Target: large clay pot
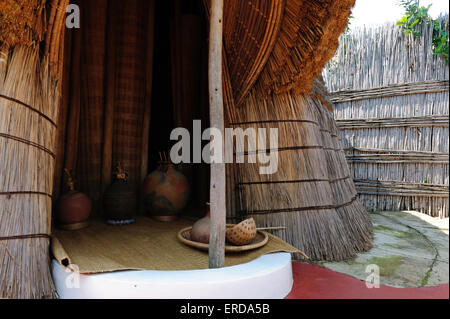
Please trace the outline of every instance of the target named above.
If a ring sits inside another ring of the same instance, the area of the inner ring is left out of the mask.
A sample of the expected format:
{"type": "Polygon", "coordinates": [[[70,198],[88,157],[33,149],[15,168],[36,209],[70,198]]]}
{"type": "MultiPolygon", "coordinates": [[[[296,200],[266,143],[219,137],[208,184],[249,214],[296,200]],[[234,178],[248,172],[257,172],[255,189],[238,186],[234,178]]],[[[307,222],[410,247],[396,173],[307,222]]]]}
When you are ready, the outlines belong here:
{"type": "Polygon", "coordinates": [[[202,218],[195,222],[192,227],[190,237],[191,240],[197,242],[209,244],[210,234],[210,213],[209,206],[208,204],[208,209],[206,215],[202,218]]]}
{"type": "Polygon", "coordinates": [[[76,230],[89,226],[88,220],[92,207],[91,201],[87,195],[78,191],[74,190],[74,183],[67,169],[65,170],[68,177],[67,184],[69,191],[62,195],[56,205],[56,218],[58,223],[58,227],[67,230],[76,230]]]}
{"type": "Polygon", "coordinates": [[[143,194],[146,211],[151,217],[160,221],[171,221],[177,218],[178,214],[186,205],[189,199],[190,189],[188,182],[185,176],[175,168],[173,164],[169,163],[162,163],[157,169],[147,176],[143,184],[143,194]]]}
{"type": "Polygon", "coordinates": [[[133,185],[129,184],[127,180],[128,174],[118,165],[113,175],[113,182],[106,190],[103,197],[104,216],[106,217],[108,223],[116,225],[121,225],[133,223],[134,219],[133,217],[137,208],[137,195],[133,185]]]}

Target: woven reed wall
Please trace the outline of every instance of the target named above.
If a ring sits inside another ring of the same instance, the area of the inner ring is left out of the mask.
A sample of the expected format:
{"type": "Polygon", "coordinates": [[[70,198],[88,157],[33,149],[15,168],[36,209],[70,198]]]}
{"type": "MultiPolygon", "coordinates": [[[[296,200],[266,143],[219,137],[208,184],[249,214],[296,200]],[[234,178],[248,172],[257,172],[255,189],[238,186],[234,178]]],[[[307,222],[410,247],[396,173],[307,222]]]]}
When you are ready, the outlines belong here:
{"type": "Polygon", "coordinates": [[[55,182],[58,187],[54,195],[64,192],[61,171],[63,167],[74,170],[78,189],[86,193],[94,202],[94,214],[100,213],[103,189],[110,184],[112,170],[119,161],[129,174],[129,181],[135,185],[137,189],[141,181],[141,167],[144,161],[143,154],[144,125],[146,110],[150,108],[147,89],[148,83],[148,64],[152,63],[152,43],[149,28],[150,1],[134,0],[126,2],[115,0],[102,0],[96,1],[78,0],[77,3],[84,13],[81,18],[82,27],[78,29],[70,29],[66,38],[68,49],[66,56],[65,76],[63,86],[63,103],[61,111],[64,116],[61,124],[57,162],[58,173],[55,182]]]}
{"type": "MultiPolygon", "coordinates": [[[[340,130],[340,137],[346,151],[346,156],[361,200],[369,210],[416,210],[433,216],[448,217],[449,203],[448,195],[449,175],[448,163],[449,145],[449,69],[443,59],[432,54],[432,26],[426,26],[422,28],[423,37],[415,38],[404,35],[399,27],[389,24],[373,28],[364,28],[353,31],[350,35],[341,37],[340,46],[334,59],[328,63],[323,73],[325,81],[335,106],[334,114],[340,130]]],[[[442,17],[440,23],[448,21],[448,17],[442,17]]]]}

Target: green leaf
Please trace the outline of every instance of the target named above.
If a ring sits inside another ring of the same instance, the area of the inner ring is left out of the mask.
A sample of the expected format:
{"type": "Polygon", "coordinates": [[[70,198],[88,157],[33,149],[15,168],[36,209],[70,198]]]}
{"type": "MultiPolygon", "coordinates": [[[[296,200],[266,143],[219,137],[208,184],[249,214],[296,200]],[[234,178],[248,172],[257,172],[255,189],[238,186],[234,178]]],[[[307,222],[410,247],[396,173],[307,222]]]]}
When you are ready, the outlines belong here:
{"type": "Polygon", "coordinates": [[[407,21],[407,17],[405,16],[403,16],[398,22],[403,24],[404,23],[407,21]]]}

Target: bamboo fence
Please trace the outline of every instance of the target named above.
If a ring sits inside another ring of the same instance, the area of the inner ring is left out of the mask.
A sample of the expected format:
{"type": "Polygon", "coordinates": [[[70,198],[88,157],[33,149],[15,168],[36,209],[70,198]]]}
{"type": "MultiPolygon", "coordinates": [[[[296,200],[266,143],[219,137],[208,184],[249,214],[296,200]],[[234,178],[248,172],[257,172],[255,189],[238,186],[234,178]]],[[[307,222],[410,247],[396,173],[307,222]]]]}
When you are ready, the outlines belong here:
{"type": "MultiPolygon", "coordinates": [[[[389,24],[376,27],[357,29],[341,37],[339,48],[333,60],[329,62],[322,73],[334,104],[334,114],[340,130],[340,136],[346,152],[346,157],[361,200],[369,210],[416,210],[432,216],[448,217],[449,203],[448,195],[449,175],[448,167],[449,145],[449,68],[443,59],[432,52],[432,25],[422,27],[422,37],[416,38],[404,35],[400,27],[389,24]]],[[[441,23],[448,23],[448,16],[439,18],[441,23]]]]}

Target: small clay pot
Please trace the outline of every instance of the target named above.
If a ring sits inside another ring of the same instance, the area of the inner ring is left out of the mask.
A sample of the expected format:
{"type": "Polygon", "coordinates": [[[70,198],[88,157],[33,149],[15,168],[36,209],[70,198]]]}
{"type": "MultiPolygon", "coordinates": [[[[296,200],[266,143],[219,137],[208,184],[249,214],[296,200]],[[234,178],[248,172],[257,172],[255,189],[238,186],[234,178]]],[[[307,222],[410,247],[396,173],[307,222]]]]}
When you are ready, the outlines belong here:
{"type": "Polygon", "coordinates": [[[192,241],[209,244],[210,234],[210,213],[209,204],[206,205],[208,205],[207,212],[205,216],[194,223],[191,230],[190,238],[192,241]]]}
{"type": "Polygon", "coordinates": [[[88,220],[92,207],[91,201],[86,194],[73,190],[70,191],[62,195],[57,204],[56,211],[56,217],[60,228],[70,230],[74,230],[83,228],[88,225],[88,220]]]}
{"type": "Polygon", "coordinates": [[[56,218],[58,222],[58,227],[67,230],[75,230],[87,227],[89,224],[88,220],[92,207],[91,201],[88,196],[74,189],[75,183],[70,170],[66,168],[64,169],[66,186],[68,191],[61,196],[56,206],[56,218]]]}

